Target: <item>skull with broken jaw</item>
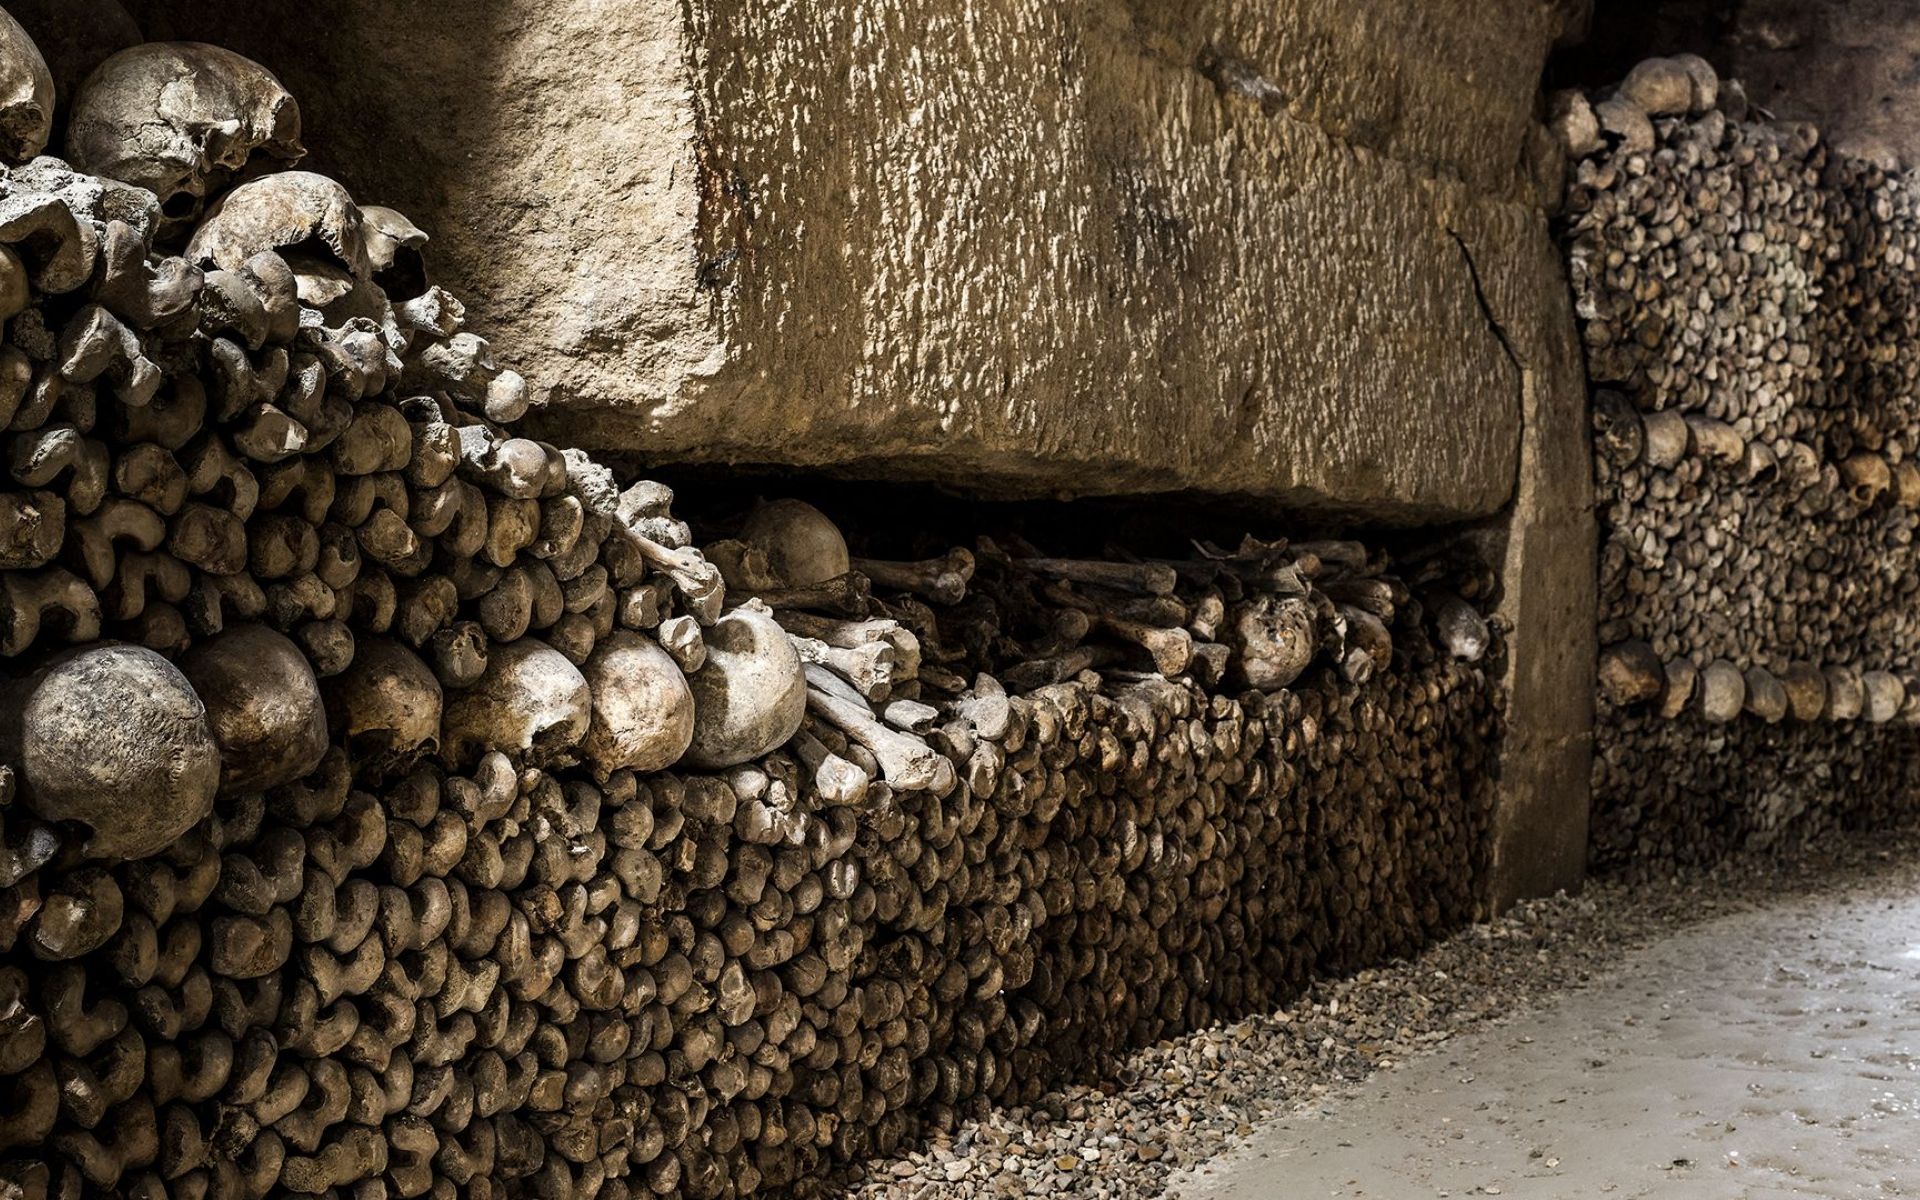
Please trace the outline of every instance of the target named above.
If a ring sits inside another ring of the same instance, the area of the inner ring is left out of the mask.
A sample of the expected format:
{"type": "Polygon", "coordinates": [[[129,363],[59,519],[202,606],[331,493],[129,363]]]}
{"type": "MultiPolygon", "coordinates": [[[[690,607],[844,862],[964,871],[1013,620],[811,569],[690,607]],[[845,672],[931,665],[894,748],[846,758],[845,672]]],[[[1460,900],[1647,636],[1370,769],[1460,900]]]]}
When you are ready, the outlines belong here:
{"type": "Polygon", "coordinates": [[[327,177],[305,171],[289,171],[245,183],[220,199],[192,235],[185,256],[202,266],[237,272],[259,253],[276,251],[294,272],[299,300],[320,309],[344,298],[372,277],[364,218],[345,188],[327,177]]]}
{"type": "Polygon", "coordinates": [[[120,52],[96,68],[75,95],[66,141],[67,158],[82,171],[144,187],[161,199],[163,239],[191,229],[211,196],[255,165],[256,154],[264,164],[292,164],[304,155],[299,106],[274,75],[259,64],[223,48],[197,43],[149,43],[120,52]]]}

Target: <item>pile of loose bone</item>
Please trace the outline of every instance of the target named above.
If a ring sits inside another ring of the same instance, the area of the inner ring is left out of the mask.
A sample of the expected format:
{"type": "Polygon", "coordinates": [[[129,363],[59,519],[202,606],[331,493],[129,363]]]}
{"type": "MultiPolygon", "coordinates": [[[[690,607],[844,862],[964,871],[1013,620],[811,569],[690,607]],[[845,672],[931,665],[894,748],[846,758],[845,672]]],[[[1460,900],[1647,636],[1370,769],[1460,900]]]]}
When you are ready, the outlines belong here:
{"type": "Polygon", "coordinates": [[[931,563],[853,561],[833,524],[801,502],[771,502],[703,555],[657,483],[622,485],[586,455],[511,435],[528,394],[425,272],[420,230],[294,164],[302,153],[296,103],[260,66],[208,45],[143,44],[98,67],[67,112],[66,160],[38,156],[53,112],[34,45],[0,15],[0,76],[28,81],[0,109],[11,165],[0,178],[0,446],[11,481],[0,504],[0,994],[0,1186],[19,1196],[743,1196],[787,1187],[989,1101],[1024,1100],[1114,1048],[1270,1002],[1311,975],[1408,949],[1472,912],[1498,728],[1497,640],[1477,611],[1493,582],[1436,554],[1414,576],[1427,604],[1352,543],[1204,549],[1185,562],[1073,562],[989,542],[931,563]]]}
{"type": "Polygon", "coordinates": [[[1920,722],[1920,556],[1914,545],[1920,478],[1914,431],[1920,428],[1920,313],[1911,267],[1920,260],[1920,206],[1910,182],[1880,165],[1831,154],[1812,127],[1749,120],[1738,83],[1722,83],[1701,59],[1650,59],[1595,102],[1575,91],[1554,99],[1555,127],[1575,162],[1564,216],[1572,282],[1592,379],[1596,474],[1603,532],[1600,572],[1601,712],[1596,778],[1596,840],[1600,857],[1695,858],[1747,840],[1773,839],[1798,822],[1810,836],[1843,809],[1890,814],[1909,779],[1893,731],[1920,722]],[[1750,770],[1791,744],[1798,766],[1769,781],[1750,770]]]}

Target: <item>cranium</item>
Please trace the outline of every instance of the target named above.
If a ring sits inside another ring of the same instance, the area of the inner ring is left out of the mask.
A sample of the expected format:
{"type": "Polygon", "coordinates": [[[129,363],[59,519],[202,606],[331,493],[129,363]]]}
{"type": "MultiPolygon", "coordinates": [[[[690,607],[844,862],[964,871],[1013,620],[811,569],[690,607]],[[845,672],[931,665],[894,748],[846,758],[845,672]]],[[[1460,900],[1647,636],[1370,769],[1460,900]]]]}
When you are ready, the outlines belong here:
{"type": "Polygon", "coordinates": [[[739,540],[765,554],[767,564],[782,587],[795,588],[818,584],[846,573],[850,568],[849,550],[839,528],[820,510],[803,501],[789,498],[760,503],[747,518],[739,540]]]}
{"type": "Polygon", "coordinates": [[[321,308],[343,297],[372,275],[362,214],[344,187],[329,178],[309,172],[290,171],[247,182],[221,198],[192,235],[186,256],[199,264],[236,272],[257,253],[276,251],[294,271],[300,300],[321,308]]]}
{"type": "Polygon", "coordinates": [[[223,633],[190,649],[179,663],[207,707],[209,720],[223,757],[223,787],[231,791],[260,791],[304,777],[317,766],[328,748],[327,726],[320,689],[306,658],[291,640],[260,623],[230,625],[223,633]]]}
{"type": "Polygon", "coordinates": [[[1262,596],[1235,608],[1230,615],[1231,642],[1236,652],[1233,663],[1238,681],[1258,690],[1275,691],[1292,683],[1312,661],[1320,634],[1312,607],[1303,598],[1262,596]]]}
{"type": "Polygon", "coordinates": [[[3,746],[6,758],[19,765],[23,796],[28,806],[47,820],[80,822],[91,830],[84,850],[89,856],[118,860],[145,857],[162,851],[210,813],[220,778],[220,754],[203,703],[180,671],[155,651],[131,645],[97,645],[57,659],[22,684],[8,686],[3,746]]]}
{"type": "Polygon", "coordinates": [[[351,666],[344,672],[327,680],[323,689],[331,732],[363,766],[384,766],[438,748],[443,702],[441,687],[426,663],[400,642],[382,637],[359,640],[351,666]]]}
{"type": "Polygon", "coordinates": [[[764,607],[754,601],[730,611],[705,632],[707,652],[705,664],[687,678],[694,702],[693,736],[684,761],[701,769],[721,769],[745,763],[780,747],[796,733],[806,712],[806,683],[801,662],[790,638],[764,607]]]}
{"type": "Polygon", "coordinates": [[[51,72],[57,104],[69,103],[84,78],[109,56],[147,41],[138,23],[117,0],[6,0],[5,9],[32,36],[51,72]]]}
{"type": "Polygon", "coordinates": [[[52,76],[36,44],[16,20],[0,9],[0,157],[11,163],[23,163],[42,152],[50,135],[54,112],[54,86],[52,76]]]}
{"type": "Polygon", "coordinates": [[[627,768],[644,773],[662,770],[675,764],[690,745],[693,731],[693,697],[677,662],[651,638],[621,629],[600,642],[582,669],[591,691],[592,717],[584,745],[588,757],[603,774],[627,768]]]}
{"type": "Polygon", "coordinates": [[[298,104],[274,75],[259,64],[223,48],[197,43],[174,42],[139,45],[115,55],[92,72],[75,95],[66,140],[67,158],[81,170],[147,188],[159,198],[167,224],[164,233],[181,231],[197,219],[209,197],[245,168],[256,153],[287,164],[303,156],[298,104]]]}
{"type": "Polygon", "coordinates": [[[580,743],[588,732],[592,717],[592,698],[588,683],[573,663],[547,643],[529,637],[492,649],[485,672],[473,686],[453,694],[446,711],[446,758],[457,765],[475,760],[493,749],[538,766],[563,765],[578,760],[580,743]]]}

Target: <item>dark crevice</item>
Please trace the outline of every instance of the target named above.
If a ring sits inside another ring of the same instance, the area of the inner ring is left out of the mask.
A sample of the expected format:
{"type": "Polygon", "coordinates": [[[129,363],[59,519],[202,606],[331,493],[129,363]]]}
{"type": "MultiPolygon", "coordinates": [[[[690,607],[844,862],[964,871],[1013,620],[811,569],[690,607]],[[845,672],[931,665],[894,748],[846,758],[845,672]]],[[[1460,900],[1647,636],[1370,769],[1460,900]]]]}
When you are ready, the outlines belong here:
{"type": "Polygon", "coordinates": [[[1515,350],[1504,326],[1492,308],[1474,257],[1466,240],[1456,231],[1450,228],[1446,230],[1460,250],[1472,283],[1476,301],[1487,323],[1516,372],[1519,386],[1523,388],[1526,369],[1515,350]]]}
{"type": "Polygon", "coordinates": [[[1268,541],[1358,537],[1395,555],[1426,551],[1465,525],[1445,518],[1417,522],[1384,522],[1345,512],[1278,507],[1269,500],[1192,491],[1098,497],[993,499],[931,484],[856,480],[787,467],[625,465],[620,465],[623,476],[653,478],[675,490],[675,512],[689,521],[701,542],[733,536],[757,500],[794,496],[815,505],[839,524],[856,554],[877,558],[914,559],[937,556],[957,545],[969,545],[982,533],[1015,535],[1060,555],[1113,559],[1187,556],[1196,540],[1232,546],[1248,535],[1268,541]]]}
{"type": "Polygon", "coordinates": [[[1604,0],[1595,6],[1591,27],[1584,39],[1552,56],[1544,78],[1547,88],[1606,86],[1621,80],[1636,63],[1648,57],[1687,51],[1701,54],[1724,72],[1729,67],[1725,53],[1739,26],[1744,0],[1604,0]]]}

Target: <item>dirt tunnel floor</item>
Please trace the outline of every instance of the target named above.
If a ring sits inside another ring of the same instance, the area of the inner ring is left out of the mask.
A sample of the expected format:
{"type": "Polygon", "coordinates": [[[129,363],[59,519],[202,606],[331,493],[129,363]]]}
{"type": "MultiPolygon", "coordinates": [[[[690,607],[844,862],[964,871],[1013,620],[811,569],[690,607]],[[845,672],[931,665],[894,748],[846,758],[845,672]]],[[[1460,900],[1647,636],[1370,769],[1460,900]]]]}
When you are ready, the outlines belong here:
{"type": "Polygon", "coordinates": [[[1920,891],[1908,869],[1829,896],[1798,896],[1673,932],[1634,952],[1588,987],[1510,1022],[1484,1027],[1373,1081],[1322,1112],[1265,1125],[1243,1148],[1182,1178],[1175,1193],[1189,1200],[1277,1200],[1288,1197],[1623,1197],[1700,1200],[1740,1197],[1920,1196],[1920,891]]]}
{"type": "Polygon", "coordinates": [[[1110,1080],[1063,1089],[1032,1108],[996,1110],[904,1155],[870,1164],[862,1179],[826,1184],[825,1194],[876,1200],[961,1200],[1041,1196],[1136,1200],[1287,1200],[1354,1196],[1396,1200],[1485,1195],[1562,1200],[1589,1197],[1727,1198],[1920,1196],[1920,836],[1912,831],[1841,840],[1783,862],[1754,857],[1668,880],[1599,882],[1584,897],[1537,902],[1436,945],[1417,959],[1318,986],[1284,1010],[1144,1049],[1117,1066],[1110,1080]]]}

